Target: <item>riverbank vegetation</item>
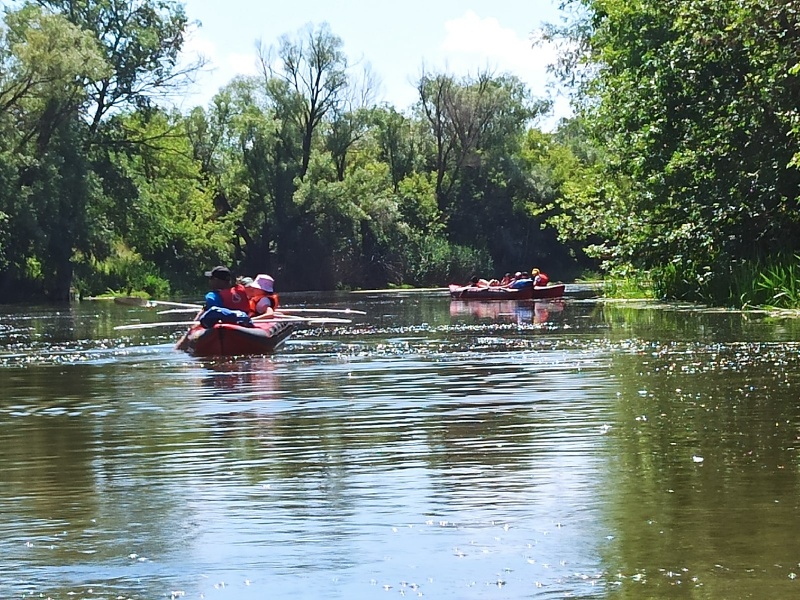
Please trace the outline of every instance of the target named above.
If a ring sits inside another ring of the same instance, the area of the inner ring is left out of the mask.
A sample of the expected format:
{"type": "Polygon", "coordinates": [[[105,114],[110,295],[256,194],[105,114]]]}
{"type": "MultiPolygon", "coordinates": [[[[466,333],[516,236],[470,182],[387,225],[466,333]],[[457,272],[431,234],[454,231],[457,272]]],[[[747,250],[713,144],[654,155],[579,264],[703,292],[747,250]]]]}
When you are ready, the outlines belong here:
{"type": "Polygon", "coordinates": [[[235,79],[218,91],[209,105],[183,113],[168,107],[198,64],[182,68],[179,55],[190,20],[179,3],[167,1],[37,0],[6,13],[0,46],[0,284],[6,298],[21,293],[42,298],[66,298],[71,286],[88,296],[111,290],[143,290],[157,296],[200,288],[205,282],[202,273],[215,264],[230,264],[238,274],[272,273],[282,290],[441,285],[479,273],[528,269],[535,265],[566,278],[592,264],[576,244],[558,240],[555,228],[546,226],[547,207],[558,187],[535,151],[541,135],[533,125],[548,107],[513,76],[485,71],[461,79],[444,72],[424,71],[417,80],[418,102],[406,112],[375,102],[375,75],[350,64],[342,41],[324,24],[310,26],[259,48],[261,74],[235,79]]]}
{"type": "Polygon", "coordinates": [[[555,201],[557,222],[563,239],[584,239],[591,245],[590,252],[604,260],[609,268],[633,267],[650,275],[656,296],[735,306],[765,304],[797,306],[796,281],[800,240],[800,171],[800,109],[797,100],[800,89],[800,16],[794,4],[770,0],[577,0],[564,2],[575,18],[564,27],[552,27],[547,34],[573,51],[564,53],[559,68],[563,77],[575,82],[578,123],[596,154],[572,172],[555,201]]]}
{"type": "Polygon", "coordinates": [[[185,65],[180,54],[191,18],[177,1],[39,0],[7,8],[0,32],[0,285],[4,297],[66,299],[72,289],[91,296],[110,290],[143,290],[157,297],[196,290],[204,284],[202,272],[217,263],[229,264],[240,274],[273,273],[281,290],[437,286],[472,276],[539,267],[564,281],[592,268],[607,273],[619,295],[644,287],[656,295],[722,305],[797,305],[798,233],[800,24],[792,6],[772,0],[565,0],[564,7],[571,20],[548,29],[545,37],[564,49],[556,69],[574,93],[575,116],[548,133],[536,126],[549,105],[512,75],[481,70],[464,78],[423,69],[417,80],[418,101],[406,110],[375,101],[376,76],[348,61],[343,42],[326,24],[312,24],[259,49],[260,75],[232,80],[206,106],[180,112],[171,104],[203,62],[185,65]]]}

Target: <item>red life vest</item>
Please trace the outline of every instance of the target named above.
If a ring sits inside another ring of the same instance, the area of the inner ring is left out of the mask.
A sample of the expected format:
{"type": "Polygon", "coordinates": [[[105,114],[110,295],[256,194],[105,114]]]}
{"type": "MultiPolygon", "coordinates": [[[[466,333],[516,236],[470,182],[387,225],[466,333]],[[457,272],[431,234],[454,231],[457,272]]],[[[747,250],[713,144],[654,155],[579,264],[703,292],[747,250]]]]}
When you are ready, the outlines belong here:
{"type": "Polygon", "coordinates": [[[549,277],[544,273],[541,272],[537,275],[535,285],[538,286],[546,286],[549,282],[549,277]]]}
{"type": "Polygon", "coordinates": [[[233,310],[240,310],[249,313],[250,309],[250,304],[244,286],[237,284],[231,288],[218,290],[219,293],[222,299],[223,307],[233,310]]]}

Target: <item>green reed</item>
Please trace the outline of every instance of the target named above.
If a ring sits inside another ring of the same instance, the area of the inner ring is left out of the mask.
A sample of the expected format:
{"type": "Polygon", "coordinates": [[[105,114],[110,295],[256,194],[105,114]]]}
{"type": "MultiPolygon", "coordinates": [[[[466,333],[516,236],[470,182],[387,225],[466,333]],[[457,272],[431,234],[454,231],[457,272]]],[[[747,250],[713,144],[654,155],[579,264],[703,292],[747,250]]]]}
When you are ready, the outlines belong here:
{"type": "Polygon", "coordinates": [[[756,281],[756,286],[761,291],[772,295],[764,304],[770,306],[785,308],[800,308],[800,255],[796,254],[777,263],[769,265],[762,269],[756,281]]]}
{"type": "Polygon", "coordinates": [[[720,260],[710,265],[700,265],[685,263],[671,263],[652,269],[649,274],[652,279],[652,286],[642,284],[649,281],[644,274],[630,271],[621,283],[615,280],[606,283],[606,294],[614,297],[649,296],[671,300],[686,300],[714,306],[726,306],[738,308],[757,307],[800,308],[800,255],[794,254],[732,262],[720,260]]]}
{"type": "Polygon", "coordinates": [[[654,293],[653,279],[651,279],[650,274],[645,271],[631,267],[623,268],[618,267],[608,274],[603,280],[603,294],[608,297],[622,299],[645,298],[654,298],[654,293]]]}

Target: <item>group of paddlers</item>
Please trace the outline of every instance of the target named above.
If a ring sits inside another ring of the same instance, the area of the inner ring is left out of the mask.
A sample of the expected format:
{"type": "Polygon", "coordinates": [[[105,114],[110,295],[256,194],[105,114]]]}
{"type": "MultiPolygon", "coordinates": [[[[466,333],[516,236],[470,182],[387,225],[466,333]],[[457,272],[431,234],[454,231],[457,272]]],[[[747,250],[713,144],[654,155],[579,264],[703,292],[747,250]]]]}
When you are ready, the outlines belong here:
{"type": "Polygon", "coordinates": [[[548,276],[537,268],[533,268],[530,272],[524,271],[519,271],[513,274],[507,273],[500,279],[493,279],[489,280],[474,276],[465,287],[486,288],[491,287],[513,289],[519,289],[530,286],[535,286],[537,287],[546,286],[550,281],[548,276]]]}
{"type": "Polygon", "coordinates": [[[273,316],[278,306],[278,296],[274,290],[274,279],[266,274],[258,274],[255,278],[245,277],[234,280],[231,272],[226,266],[218,266],[204,273],[209,281],[210,290],[205,296],[203,309],[196,319],[206,328],[220,322],[251,326],[253,317],[266,318],[273,316]]]}

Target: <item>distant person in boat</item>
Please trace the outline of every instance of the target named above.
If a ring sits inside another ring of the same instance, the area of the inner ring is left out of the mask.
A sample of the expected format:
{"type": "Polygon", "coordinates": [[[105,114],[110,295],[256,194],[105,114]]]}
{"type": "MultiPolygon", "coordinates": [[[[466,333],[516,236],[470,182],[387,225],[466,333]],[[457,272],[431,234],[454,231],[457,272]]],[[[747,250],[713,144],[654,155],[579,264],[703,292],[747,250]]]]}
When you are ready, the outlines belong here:
{"type": "Polygon", "coordinates": [[[508,286],[512,289],[520,289],[534,285],[529,273],[525,272],[519,272],[515,277],[513,282],[508,286]]]}
{"type": "Polygon", "coordinates": [[[502,287],[504,287],[510,285],[514,278],[514,276],[509,272],[502,277],[498,284],[502,287]]]}
{"type": "Polygon", "coordinates": [[[250,311],[252,315],[259,316],[273,316],[278,304],[278,297],[274,290],[274,279],[270,276],[266,274],[259,274],[248,284],[245,287],[250,303],[250,311]]]}
{"type": "Polygon", "coordinates": [[[470,279],[469,287],[477,287],[482,288],[489,287],[490,283],[488,280],[474,276],[470,279]]]}
{"type": "Polygon", "coordinates": [[[531,275],[533,279],[533,285],[538,287],[541,286],[547,286],[550,280],[548,276],[537,268],[532,268],[531,275]]]}

